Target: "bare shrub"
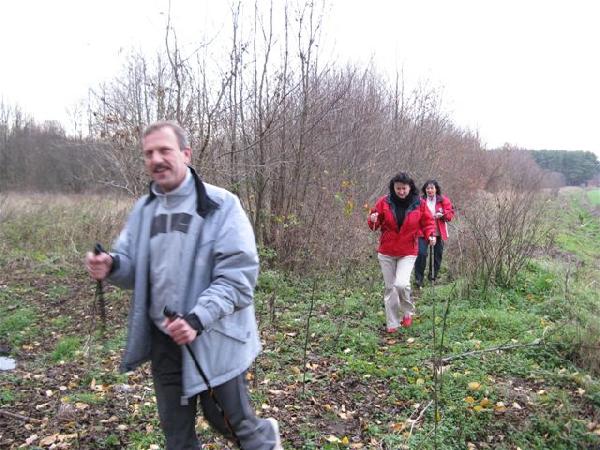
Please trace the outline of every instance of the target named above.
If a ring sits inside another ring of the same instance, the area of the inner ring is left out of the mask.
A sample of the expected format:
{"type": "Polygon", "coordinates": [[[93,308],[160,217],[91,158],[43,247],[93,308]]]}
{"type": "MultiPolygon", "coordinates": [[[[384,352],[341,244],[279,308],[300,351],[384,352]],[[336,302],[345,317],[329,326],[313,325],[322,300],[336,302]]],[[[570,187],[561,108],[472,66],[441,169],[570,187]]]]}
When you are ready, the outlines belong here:
{"type": "Polygon", "coordinates": [[[452,243],[453,249],[450,253],[453,257],[450,270],[467,278],[470,283],[482,286],[485,293],[489,285],[499,285],[508,286],[512,284],[517,274],[540,248],[548,246],[551,241],[551,231],[548,226],[546,202],[547,198],[537,189],[543,172],[530,163],[525,153],[514,153],[509,150],[494,154],[496,166],[489,171],[486,184],[490,191],[476,191],[463,206],[453,226],[456,237],[452,243]]]}

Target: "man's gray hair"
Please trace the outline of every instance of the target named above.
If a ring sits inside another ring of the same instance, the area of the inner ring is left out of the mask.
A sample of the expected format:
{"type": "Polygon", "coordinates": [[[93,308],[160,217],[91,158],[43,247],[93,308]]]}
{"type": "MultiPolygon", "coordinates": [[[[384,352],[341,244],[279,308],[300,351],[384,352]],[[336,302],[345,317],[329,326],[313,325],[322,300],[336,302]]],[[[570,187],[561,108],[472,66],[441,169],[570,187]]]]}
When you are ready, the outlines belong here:
{"type": "Polygon", "coordinates": [[[168,120],[161,120],[150,124],[145,128],[142,134],[142,139],[146,138],[150,134],[160,130],[164,128],[169,128],[173,131],[176,136],[180,150],[182,150],[189,147],[189,140],[186,132],[177,122],[168,120]]]}

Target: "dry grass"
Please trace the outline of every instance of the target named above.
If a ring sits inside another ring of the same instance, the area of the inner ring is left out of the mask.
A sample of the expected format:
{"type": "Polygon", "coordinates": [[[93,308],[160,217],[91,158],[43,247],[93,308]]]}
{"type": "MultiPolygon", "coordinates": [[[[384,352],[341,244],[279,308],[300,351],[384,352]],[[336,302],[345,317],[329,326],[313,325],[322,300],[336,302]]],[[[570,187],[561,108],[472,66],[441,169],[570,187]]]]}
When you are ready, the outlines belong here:
{"type": "Polygon", "coordinates": [[[2,236],[2,247],[19,249],[29,253],[36,252],[65,254],[65,248],[69,255],[79,256],[93,246],[94,242],[101,242],[108,245],[116,237],[133,202],[131,198],[125,197],[93,195],[70,195],[6,193],[0,197],[0,236],[2,236]]]}

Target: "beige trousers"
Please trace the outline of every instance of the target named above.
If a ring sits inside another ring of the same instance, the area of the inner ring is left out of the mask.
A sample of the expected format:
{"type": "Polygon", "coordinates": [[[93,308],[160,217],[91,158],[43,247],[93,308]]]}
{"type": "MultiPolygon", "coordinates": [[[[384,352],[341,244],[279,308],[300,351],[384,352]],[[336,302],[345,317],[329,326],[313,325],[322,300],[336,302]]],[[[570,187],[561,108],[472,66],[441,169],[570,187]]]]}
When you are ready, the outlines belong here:
{"type": "Polygon", "coordinates": [[[378,253],[378,258],[383,275],[385,288],[384,295],[384,301],[385,307],[387,328],[399,328],[401,319],[405,315],[413,315],[415,311],[414,305],[411,298],[410,278],[417,256],[391,257],[378,253]]]}

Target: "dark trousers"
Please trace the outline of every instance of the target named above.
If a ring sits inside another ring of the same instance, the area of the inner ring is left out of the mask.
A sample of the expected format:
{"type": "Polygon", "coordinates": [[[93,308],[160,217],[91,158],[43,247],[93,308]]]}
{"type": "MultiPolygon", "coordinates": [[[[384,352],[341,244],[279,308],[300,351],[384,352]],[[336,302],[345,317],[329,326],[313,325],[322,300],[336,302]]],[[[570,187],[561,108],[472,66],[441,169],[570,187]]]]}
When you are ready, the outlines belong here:
{"type": "MultiPolygon", "coordinates": [[[[188,399],[188,405],[182,405],[182,351],[187,351],[178,345],[168,336],[153,326],[152,335],[152,372],[161,426],[165,435],[167,450],[200,450],[201,446],[195,431],[198,397],[204,416],[213,428],[230,439],[231,434],[213,400],[207,390],[188,399]]],[[[250,402],[244,373],[220,386],[213,386],[215,394],[244,450],[271,450],[276,442],[276,437],[271,423],[256,416],[250,402]]],[[[230,354],[222,357],[232,357],[230,354]]]]}
{"type": "Polygon", "coordinates": [[[427,242],[424,238],[420,237],[418,242],[419,246],[419,251],[417,259],[415,263],[415,280],[416,284],[422,286],[423,284],[424,277],[426,266],[429,268],[428,279],[432,280],[438,277],[439,272],[441,265],[444,246],[443,240],[438,236],[434,247],[433,264],[434,273],[432,275],[430,266],[431,262],[427,264],[429,250],[429,246],[427,242]]]}

